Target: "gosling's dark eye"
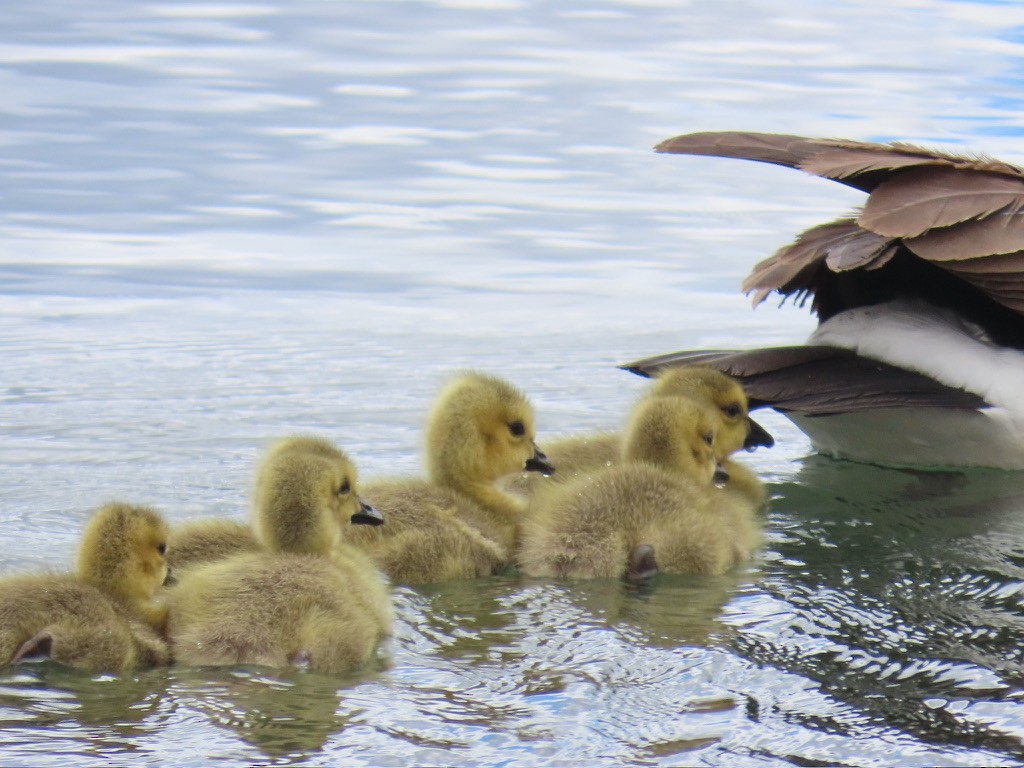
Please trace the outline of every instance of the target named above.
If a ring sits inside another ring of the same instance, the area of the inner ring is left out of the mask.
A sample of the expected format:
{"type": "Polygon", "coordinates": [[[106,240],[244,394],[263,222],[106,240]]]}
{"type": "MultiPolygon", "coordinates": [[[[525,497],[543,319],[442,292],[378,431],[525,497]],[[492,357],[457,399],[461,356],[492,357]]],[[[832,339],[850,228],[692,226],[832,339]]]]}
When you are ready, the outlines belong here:
{"type": "Polygon", "coordinates": [[[741,409],[739,404],[733,403],[722,407],[722,411],[730,418],[737,418],[741,413],[741,409]]]}
{"type": "Polygon", "coordinates": [[[708,432],[702,435],[703,441],[709,446],[713,445],[714,437],[713,433],[708,432]]]}
{"type": "Polygon", "coordinates": [[[339,487],[338,491],[338,495],[345,495],[351,492],[351,484],[349,480],[345,479],[339,487]]]}
{"type": "Polygon", "coordinates": [[[510,433],[514,436],[519,437],[525,435],[525,428],[524,424],[520,421],[514,421],[508,425],[510,433]]]}
{"type": "Polygon", "coordinates": [[[166,551],[166,543],[159,543],[156,547],[157,551],[161,556],[165,555],[166,551]]]}

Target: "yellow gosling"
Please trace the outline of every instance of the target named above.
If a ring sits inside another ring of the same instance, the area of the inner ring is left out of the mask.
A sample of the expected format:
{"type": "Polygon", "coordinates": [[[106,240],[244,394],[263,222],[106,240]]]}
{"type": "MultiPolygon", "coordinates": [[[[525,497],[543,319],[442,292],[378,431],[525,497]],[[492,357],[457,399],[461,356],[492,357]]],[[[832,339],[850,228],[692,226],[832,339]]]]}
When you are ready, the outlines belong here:
{"type": "Polygon", "coordinates": [[[524,470],[550,473],[554,469],[535,445],[534,410],[525,395],[508,382],[485,373],[470,372],[456,376],[440,392],[426,422],[424,452],[428,478],[379,479],[366,485],[366,496],[385,516],[389,524],[379,529],[355,531],[352,539],[365,548],[394,582],[407,584],[442,581],[488,575],[500,570],[510,563],[527,507],[526,498],[503,491],[497,484],[501,478],[524,470]]]}
{"type": "Polygon", "coordinates": [[[675,395],[643,399],[635,408],[626,431],[622,461],[567,483],[538,489],[519,555],[519,566],[526,575],[583,578],[641,578],[655,571],[697,574],[721,574],[749,557],[761,540],[755,506],[740,495],[725,492],[715,484],[724,480],[716,460],[716,433],[720,419],[708,405],[675,395]]]}
{"type": "Polygon", "coordinates": [[[393,614],[387,586],[369,559],[344,542],[352,525],[380,524],[381,516],[358,497],[356,469],[347,456],[328,441],[314,437],[300,436],[284,439],[270,448],[257,470],[254,511],[256,534],[266,551],[243,553],[188,569],[170,592],[169,633],[178,662],[191,665],[257,664],[275,667],[302,666],[323,672],[343,672],[366,664],[392,628],[393,614]]]}
{"type": "MultiPolygon", "coordinates": [[[[251,526],[231,520],[213,518],[190,521],[174,527],[170,539],[170,556],[172,566],[176,573],[201,563],[213,562],[236,554],[260,552],[269,546],[273,547],[277,538],[260,529],[271,522],[263,519],[257,510],[268,509],[267,500],[260,497],[273,492],[287,497],[299,482],[288,474],[295,474],[293,466],[297,460],[286,456],[279,460],[273,458],[276,452],[294,451],[293,441],[282,441],[273,446],[262,460],[267,471],[257,471],[256,484],[253,493],[253,518],[251,526]]],[[[328,457],[333,449],[328,442],[303,437],[305,451],[314,454],[318,452],[328,457]]],[[[281,544],[286,547],[289,537],[300,536],[298,529],[290,530],[286,527],[282,532],[281,544]]],[[[325,550],[323,546],[317,546],[317,551],[325,550]]],[[[321,531],[321,536],[332,535],[321,531]]]]}
{"type": "MultiPolygon", "coordinates": [[[[681,396],[706,404],[717,414],[716,433],[716,456],[730,477],[726,490],[740,494],[760,508],[767,502],[767,494],[763,484],[754,472],[730,456],[742,448],[773,444],[772,438],[750,419],[747,397],[738,381],[709,366],[689,365],[667,369],[657,376],[643,397],[681,396]]],[[[566,436],[544,444],[544,451],[560,471],[551,479],[555,482],[568,482],[574,478],[617,463],[621,459],[622,439],[612,431],[566,436]]],[[[536,485],[545,484],[532,476],[521,475],[510,482],[510,489],[529,494],[536,485]]]]}
{"type": "Polygon", "coordinates": [[[159,633],[166,621],[166,610],[154,597],[167,578],[166,551],[167,527],[161,515],[150,508],[111,502],[100,508],[91,518],[80,539],[75,574],[37,574],[13,576],[0,580],[0,662],[5,664],[45,657],[66,665],[94,671],[121,672],[170,663],[170,652],[159,633]]]}

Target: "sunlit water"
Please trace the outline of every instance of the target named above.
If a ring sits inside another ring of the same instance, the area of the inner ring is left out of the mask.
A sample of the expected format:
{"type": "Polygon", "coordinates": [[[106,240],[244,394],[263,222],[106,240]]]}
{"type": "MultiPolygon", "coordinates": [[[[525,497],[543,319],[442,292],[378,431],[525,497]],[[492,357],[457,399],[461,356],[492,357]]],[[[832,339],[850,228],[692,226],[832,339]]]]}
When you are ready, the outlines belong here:
{"type": "MultiPolygon", "coordinates": [[[[804,227],[847,212],[859,194],[791,171],[721,160],[653,155],[655,141],[689,130],[738,128],[883,140],[901,138],[983,151],[1020,163],[1023,10],[1008,2],[707,3],[478,0],[439,2],[80,3],[51,1],[0,5],[0,488],[0,566],[7,571],[68,567],[81,523],[100,502],[118,497],[156,505],[173,521],[213,514],[244,518],[253,461],[268,438],[301,429],[330,435],[358,459],[363,475],[419,472],[418,437],[425,408],[448,371],[472,366],[502,374],[532,394],[542,436],[617,425],[643,384],[614,365],[668,349],[797,342],[814,326],[805,310],[767,306],[753,313],[737,286],[750,267],[804,227]]],[[[82,675],[48,665],[9,669],[0,676],[0,764],[50,766],[113,764],[576,765],[983,765],[1024,763],[1024,476],[992,472],[916,474],[808,457],[808,442],[783,419],[764,415],[779,444],[748,458],[773,490],[763,554],[751,567],[721,578],[660,578],[648,587],[503,578],[396,591],[397,631],[377,667],[343,678],[255,669],[165,669],[120,679],[82,675]]]]}

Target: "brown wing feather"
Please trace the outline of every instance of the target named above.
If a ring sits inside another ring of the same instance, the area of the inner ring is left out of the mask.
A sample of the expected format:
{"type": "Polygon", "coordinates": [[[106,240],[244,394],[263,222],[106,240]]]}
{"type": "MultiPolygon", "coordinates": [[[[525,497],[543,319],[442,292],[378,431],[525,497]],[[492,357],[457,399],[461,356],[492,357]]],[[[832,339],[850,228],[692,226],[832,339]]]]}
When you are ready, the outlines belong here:
{"type": "Polygon", "coordinates": [[[842,219],[813,227],[803,232],[791,243],[779,249],[771,256],[755,265],[750,274],[742,283],[742,291],[747,292],[761,288],[775,289],[789,281],[804,268],[821,261],[827,257],[830,248],[844,241],[861,230],[853,219],[842,219]]]}
{"type": "Polygon", "coordinates": [[[892,256],[892,239],[861,229],[853,219],[845,218],[808,229],[795,240],[755,266],[742,285],[743,292],[756,291],[755,304],[760,303],[769,292],[776,290],[787,295],[804,291],[813,293],[816,274],[823,263],[835,273],[858,268],[871,268],[875,260],[892,256]]]}
{"type": "Polygon", "coordinates": [[[698,363],[712,366],[738,380],[750,398],[751,408],[765,407],[811,415],[828,415],[886,408],[940,407],[972,410],[984,407],[988,404],[978,395],[944,385],[924,375],[857,355],[849,350],[820,346],[765,348],[745,351],[679,352],[636,361],[621,367],[648,377],[672,366],[698,363]]]}
{"type": "Polygon", "coordinates": [[[823,150],[799,165],[800,169],[811,174],[839,181],[881,171],[891,171],[913,166],[936,164],[954,165],[952,160],[927,155],[898,152],[885,145],[868,145],[863,147],[823,150]]]}
{"type": "Polygon", "coordinates": [[[1002,213],[965,222],[957,226],[930,230],[922,235],[904,240],[905,245],[916,254],[931,261],[959,261],[994,255],[1009,254],[1024,251],[1024,215],[1019,213],[1009,214],[1002,213]]]}
{"type": "Polygon", "coordinates": [[[656,151],[749,159],[800,169],[869,192],[869,198],[857,219],[843,219],[811,229],[757,265],[743,284],[743,291],[754,294],[755,306],[774,290],[801,302],[813,295],[812,308],[823,320],[848,307],[888,300],[906,294],[950,305],[972,317],[1002,342],[1024,347],[1024,302],[1013,281],[992,279],[995,274],[1024,277],[1024,172],[1023,168],[982,156],[969,156],[897,142],[886,144],[747,132],[705,132],[674,137],[659,144],[656,151]],[[959,291],[957,279],[969,284],[959,291]]]}
{"type": "Polygon", "coordinates": [[[884,144],[841,139],[817,139],[791,135],[754,132],[722,131],[685,134],[662,141],[655,148],[656,152],[712,156],[751,160],[800,169],[869,192],[885,180],[913,166],[940,165],[1019,178],[1024,177],[1024,168],[983,156],[976,157],[923,147],[904,142],[884,144]]]}
{"type": "Polygon", "coordinates": [[[658,152],[738,158],[796,168],[867,191],[868,199],[857,219],[842,219],[808,229],[795,241],[757,264],[741,286],[744,292],[753,293],[755,306],[774,291],[802,302],[813,296],[812,308],[822,320],[846,308],[912,295],[961,310],[1003,343],[1024,348],[1024,303],[1017,286],[1024,274],[1024,169],[985,157],[960,155],[900,142],[889,144],[724,130],[675,136],[657,145],[658,152]],[[1012,280],[992,280],[993,274],[1007,275],[1012,280]]]}
{"type": "Polygon", "coordinates": [[[1017,212],[1024,204],[1024,181],[1011,178],[968,170],[938,167],[914,168],[879,185],[871,194],[858,220],[859,224],[866,229],[890,237],[912,237],[920,235],[933,228],[945,227],[972,219],[983,218],[1000,211],[1017,212]]]}
{"type": "Polygon", "coordinates": [[[978,258],[973,258],[950,262],[946,266],[948,270],[963,273],[998,274],[1004,274],[1012,277],[1014,281],[1021,283],[1021,275],[1024,271],[1024,250],[1013,253],[999,254],[978,258]]]}
{"type": "Polygon", "coordinates": [[[678,136],[661,142],[655,148],[655,152],[711,156],[752,160],[790,167],[796,167],[819,150],[816,140],[791,135],[728,131],[724,132],[700,132],[678,136]]]}

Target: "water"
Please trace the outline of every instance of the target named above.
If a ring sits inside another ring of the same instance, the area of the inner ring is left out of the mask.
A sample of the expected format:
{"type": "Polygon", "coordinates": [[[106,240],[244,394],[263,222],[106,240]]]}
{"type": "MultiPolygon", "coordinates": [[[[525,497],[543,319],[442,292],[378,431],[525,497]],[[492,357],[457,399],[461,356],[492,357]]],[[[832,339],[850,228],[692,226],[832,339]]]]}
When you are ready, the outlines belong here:
{"type": "MultiPolygon", "coordinates": [[[[880,140],[899,138],[985,152],[1020,163],[1023,10],[1000,2],[691,3],[473,0],[441,2],[79,3],[53,1],[0,7],[0,351],[0,569],[66,568],[84,519],[103,500],[121,498],[157,505],[172,521],[216,514],[244,518],[252,464],[268,437],[309,429],[339,440],[367,475],[419,472],[418,438],[424,411],[447,372],[471,366],[503,374],[532,394],[542,435],[615,426],[643,384],[614,365],[668,349],[799,342],[814,324],[795,307],[752,310],[737,286],[750,267],[804,227],[841,215],[861,200],[857,192],[779,168],[652,154],[653,143],[682,131],[737,128],[880,140]]],[[[614,583],[561,583],[508,577],[395,592],[400,623],[379,667],[344,678],[253,669],[163,669],[119,679],[36,665],[0,674],[0,761],[5,764],[584,765],[979,765],[1024,763],[1024,476],[993,472],[915,473],[808,457],[808,442],[781,417],[763,416],[779,444],[748,459],[773,491],[764,552],[751,567],[721,578],[664,578],[639,591],[614,583]]]]}

